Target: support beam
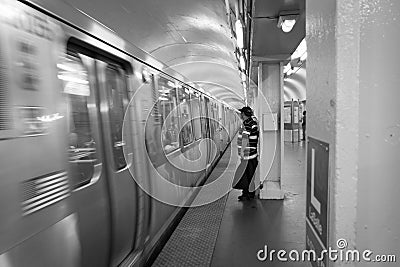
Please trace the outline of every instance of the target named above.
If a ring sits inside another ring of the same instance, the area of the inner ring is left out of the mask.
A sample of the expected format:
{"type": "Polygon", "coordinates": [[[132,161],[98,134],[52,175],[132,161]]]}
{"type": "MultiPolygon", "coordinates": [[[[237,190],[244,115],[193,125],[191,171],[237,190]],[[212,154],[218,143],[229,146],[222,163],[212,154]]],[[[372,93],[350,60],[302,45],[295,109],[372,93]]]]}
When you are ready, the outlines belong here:
{"type": "Polygon", "coordinates": [[[258,75],[259,93],[257,97],[258,105],[258,116],[260,124],[260,161],[259,174],[260,180],[263,184],[263,188],[260,192],[260,199],[283,199],[284,195],[281,186],[283,155],[283,123],[280,123],[283,111],[283,86],[282,63],[259,63],[258,68],[258,75]],[[277,123],[277,130],[266,130],[266,125],[264,125],[264,116],[274,117],[276,113],[277,123]]]}

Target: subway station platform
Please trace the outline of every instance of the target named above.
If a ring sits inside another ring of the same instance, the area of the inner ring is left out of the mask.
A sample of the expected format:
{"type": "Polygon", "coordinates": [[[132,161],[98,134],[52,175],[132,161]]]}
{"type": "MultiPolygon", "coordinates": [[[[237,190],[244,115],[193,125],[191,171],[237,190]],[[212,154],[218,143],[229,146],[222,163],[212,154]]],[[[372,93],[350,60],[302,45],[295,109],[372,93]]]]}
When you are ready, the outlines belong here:
{"type": "MultiPolygon", "coordinates": [[[[286,266],[309,267],[310,263],[302,262],[281,262],[275,257],[273,261],[259,261],[256,253],[267,245],[269,250],[296,250],[300,252],[305,248],[305,187],[306,183],[305,174],[305,143],[286,143],[284,152],[285,162],[282,184],[285,195],[285,200],[265,200],[257,199],[245,201],[238,201],[240,190],[233,190],[215,202],[202,206],[189,209],[151,266],[158,267],[165,266],[176,267],[183,266],[187,267],[192,266],[216,267],[225,266],[286,266]]],[[[208,179],[213,179],[221,175],[233,175],[236,165],[231,163],[227,166],[229,160],[229,153],[225,153],[222,157],[208,179]]],[[[230,146],[236,146],[235,139],[230,146]]],[[[232,152],[236,152],[236,147],[232,147],[232,152]]]]}

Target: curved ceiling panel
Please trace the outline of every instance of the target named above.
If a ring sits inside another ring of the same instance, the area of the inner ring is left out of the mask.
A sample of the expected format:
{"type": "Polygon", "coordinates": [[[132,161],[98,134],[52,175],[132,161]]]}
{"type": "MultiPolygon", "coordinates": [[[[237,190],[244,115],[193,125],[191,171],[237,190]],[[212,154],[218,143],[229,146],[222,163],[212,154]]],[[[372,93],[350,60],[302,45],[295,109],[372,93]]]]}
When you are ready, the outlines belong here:
{"type": "Polygon", "coordinates": [[[284,88],[284,92],[288,94],[289,99],[288,99],[289,101],[293,99],[293,100],[297,100],[299,99],[298,96],[299,96],[297,88],[296,89],[295,85],[291,84],[286,84],[286,86],[284,88]]]}
{"type": "Polygon", "coordinates": [[[290,95],[289,97],[289,93],[286,91],[284,91],[284,101],[287,102],[285,101],[290,101],[292,99],[290,95]]]}
{"type": "MultiPolygon", "coordinates": [[[[237,60],[234,53],[236,45],[231,29],[230,24],[235,22],[235,10],[241,12],[241,16],[249,14],[252,19],[247,21],[244,30],[255,33],[245,37],[252,43],[246,43],[247,49],[254,47],[250,53],[250,57],[268,58],[272,56],[290,55],[303,37],[305,32],[304,12],[305,0],[276,1],[272,0],[252,0],[243,11],[236,0],[148,0],[144,1],[134,0],[85,0],[62,0],[65,2],[98,21],[116,33],[124,37],[126,41],[149,53],[193,81],[208,81],[217,85],[224,90],[228,88],[227,92],[236,92],[231,97],[232,106],[238,106],[243,100],[244,95],[237,60]],[[284,34],[276,26],[277,17],[282,10],[299,10],[298,21],[290,34],[284,34]],[[228,20],[226,2],[230,11],[228,20]]],[[[251,71],[250,78],[256,81],[256,72],[251,71]]],[[[250,84],[249,99],[253,93],[252,84],[250,84]]],[[[299,94],[303,95],[300,87],[299,94]]]]}
{"type": "Polygon", "coordinates": [[[144,50],[191,80],[206,81],[221,85],[220,88],[229,88],[238,94],[232,94],[232,105],[237,105],[237,101],[242,101],[238,96],[243,96],[241,81],[237,67],[237,62],[234,52],[235,47],[228,22],[226,11],[225,1],[195,0],[148,0],[144,1],[116,0],[112,1],[104,0],[64,0],[73,6],[101,22],[107,27],[127,38],[129,42],[144,50]]]}
{"type": "Polygon", "coordinates": [[[289,101],[293,98],[295,100],[301,100],[301,101],[306,99],[306,69],[304,65],[302,68],[301,68],[295,73],[288,77],[284,79],[284,87],[285,97],[290,97],[287,99],[285,99],[285,101],[289,101]]]}
{"type": "Polygon", "coordinates": [[[232,58],[231,53],[227,53],[227,49],[221,49],[221,48],[211,44],[195,43],[173,43],[175,44],[170,44],[160,47],[155,50],[150,52],[152,55],[165,63],[169,63],[173,61],[178,61],[175,59],[180,59],[185,62],[185,57],[200,57],[204,60],[208,58],[214,59],[222,63],[229,62],[228,64],[235,68],[237,67],[237,62],[232,58]]]}
{"type": "MultiPolygon", "coordinates": [[[[182,63],[172,66],[175,70],[183,74],[184,76],[200,85],[206,85],[202,88],[216,96],[217,91],[221,91],[223,92],[230,93],[232,98],[236,99],[238,103],[243,103],[244,97],[241,82],[238,76],[238,71],[229,66],[222,64],[209,61],[191,61],[182,63]]],[[[230,103],[234,107],[238,107],[237,102],[236,104],[230,103]]]]}
{"type": "MultiPolygon", "coordinates": [[[[216,84],[216,85],[207,88],[209,92],[213,93],[214,94],[228,93],[232,95],[235,95],[235,97],[242,101],[243,101],[242,96],[239,95],[234,91],[220,84],[216,84]]],[[[202,82],[200,82],[200,84],[205,84],[202,82]]]]}

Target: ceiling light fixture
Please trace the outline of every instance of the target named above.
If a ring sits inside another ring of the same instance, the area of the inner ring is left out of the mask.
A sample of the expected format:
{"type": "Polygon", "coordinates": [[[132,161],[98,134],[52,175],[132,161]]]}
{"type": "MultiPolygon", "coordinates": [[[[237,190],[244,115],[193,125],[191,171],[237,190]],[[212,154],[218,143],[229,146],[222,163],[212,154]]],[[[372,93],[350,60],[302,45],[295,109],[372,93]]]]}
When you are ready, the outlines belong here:
{"type": "Polygon", "coordinates": [[[236,20],[235,25],[236,32],[236,36],[237,44],[240,49],[243,49],[244,45],[243,32],[243,26],[240,20],[236,20]]]}
{"type": "Polygon", "coordinates": [[[284,11],[279,14],[279,17],[277,27],[282,29],[282,31],[286,33],[290,32],[293,28],[296,22],[296,20],[298,16],[298,11],[284,11]]]}
{"type": "Polygon", "coordinates": [[[240,67],[242,71],[245,71],[246,69],[246,63],[244,58],[242,54],[240,57],[240,67]]]}

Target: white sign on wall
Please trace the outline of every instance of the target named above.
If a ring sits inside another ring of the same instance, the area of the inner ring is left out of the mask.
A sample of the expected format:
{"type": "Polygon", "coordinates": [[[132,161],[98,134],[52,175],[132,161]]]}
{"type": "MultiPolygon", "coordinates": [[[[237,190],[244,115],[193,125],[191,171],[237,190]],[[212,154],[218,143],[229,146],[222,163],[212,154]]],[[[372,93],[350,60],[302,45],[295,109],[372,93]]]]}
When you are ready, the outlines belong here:
{"type": "Polygon", "coordinates": [[[263,121],[263,131],[277,131],[278,129],[277,113],[266,113],[262,115],[263,121]]]}

